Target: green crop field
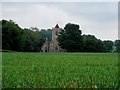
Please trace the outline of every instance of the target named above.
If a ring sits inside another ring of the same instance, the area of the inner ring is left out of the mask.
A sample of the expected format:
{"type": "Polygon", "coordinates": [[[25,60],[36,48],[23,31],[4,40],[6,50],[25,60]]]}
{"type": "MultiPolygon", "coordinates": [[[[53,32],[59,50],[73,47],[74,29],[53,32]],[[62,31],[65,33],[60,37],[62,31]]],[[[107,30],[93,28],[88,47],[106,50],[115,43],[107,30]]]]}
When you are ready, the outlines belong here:
{"type": "Polygon", "coordinates": [[[16,52],[7,53],[9,52],[6,52],[2,53],[2,87],[5,88],[116,88],[118,85],[118,54],[116,53],[24,53],[16,52]]]}

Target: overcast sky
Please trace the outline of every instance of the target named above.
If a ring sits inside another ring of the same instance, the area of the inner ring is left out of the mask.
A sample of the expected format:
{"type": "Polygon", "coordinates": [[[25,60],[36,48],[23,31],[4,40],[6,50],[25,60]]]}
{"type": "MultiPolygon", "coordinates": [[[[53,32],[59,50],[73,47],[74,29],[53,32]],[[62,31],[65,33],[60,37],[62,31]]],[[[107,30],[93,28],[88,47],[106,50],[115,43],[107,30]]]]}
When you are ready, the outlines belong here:
{"type": "Polygon", "coordinates": [[[104,40],[114,40],[118,39],[118,2],[6,2],[8,1],[4,2],[2,4],[2,17],[0,17],[0,19],[7,19],[7,20],[11,19],[13,20],[23,28],[29,28],[33,26],[35,26],[39,28],[40,29],[45,29],[54,27],[57,22],[61,28],[64,28],[65,24],[70,23],[80,24],[80,29],[82,30],[82,34],[90,34],[94,35],[98,38],[104,40]]]}

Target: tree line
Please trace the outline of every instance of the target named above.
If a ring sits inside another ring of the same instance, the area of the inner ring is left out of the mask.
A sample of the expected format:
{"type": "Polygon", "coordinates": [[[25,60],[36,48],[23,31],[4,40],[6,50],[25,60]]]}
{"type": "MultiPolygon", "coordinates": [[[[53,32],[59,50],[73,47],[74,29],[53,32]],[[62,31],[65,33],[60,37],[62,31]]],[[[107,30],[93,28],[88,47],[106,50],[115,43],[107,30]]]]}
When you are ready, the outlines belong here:
{"type": "Polygon", "coordinates": [[[119,52],[120,50],[120,40],[110,41],[112,40],[107,40],[101,41],[103,40],[98,39],[93,35],[87,35],[83,34],[82,36],[82,31],[80,30],[79,29],[80,26],[76,24],[74,24],[68,23],[60,33],[60,35],[58,37],[59,45],[64,49],[65,49],[69,52],[77,52],[75,51],[82,52],[119,52]]]}
{"type": "Polygon", "coordinates": [[[50,35],[49,34],[51,30],[50,29],[46,30],[43,30],[39,31],[39,29],[35,27],[31,27],[30,29],[25,28],[23,29],[18,26],[18,24],[17,24],[13,21],[12,20],[8,21],[6,20],[2,20],[1,22],[0,20],[0,24],[2,27],[2,49],[5,50],[19,51],[26,52],[33,52],[31,51],[35,52],[40,51],[41,47],[45,41],[45,38],[48,37],[49,39],[50,40],[49,36],[50,38],[50,35]]]}
{"type": "MultiPolygon", "coordinates": [[[[46,29],[48,30],[43,29],[39,30],[37,27],[25,28],[23,29],[17,24],[13,21],[12,20],[6,21],[8,20],[1,20],[0,23],[0,27],[2,27],[2,50],[23,51],[21,52],[39,52],[46,39],[47,36],[49,42],[50,40],[51,42],[52,34],[52,30],[50,29],[46,29]]],[[[83,34],[82,36],[82,32],[83,31],[79,30],[79,25],[75,24],[73,24],[69,23],[65,25],[64,30],[63,28],[58,36],[58,40],[60,47],[64,49],[68,52],[119,52],[120,50],[120,40],[110,41],[112,40],[107,40],[103,41],[99,39],[98,39],[93,35],[87,35],[83,34]]]]}

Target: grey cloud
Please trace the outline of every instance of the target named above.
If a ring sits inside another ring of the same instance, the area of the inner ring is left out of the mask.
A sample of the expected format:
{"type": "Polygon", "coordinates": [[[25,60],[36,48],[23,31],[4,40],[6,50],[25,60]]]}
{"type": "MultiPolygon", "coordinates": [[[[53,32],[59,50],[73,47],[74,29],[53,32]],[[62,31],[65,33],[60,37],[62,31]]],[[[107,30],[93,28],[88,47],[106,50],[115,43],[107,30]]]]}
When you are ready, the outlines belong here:
{"type": "Polygon", "coordinates": [[[80,25],[83,33],[87,33],[94,34],[97,35],[95,36],[101,39],[108,39],[115,40],[117,37],[117,29],[118,31],[117,24],[117,9],[116,11],[117,6],[116,5],[117,3],[79,3],[64,3],[53,2],[55,3],[50,2],[44,3],[45,2],[39,3],[23,3],[18,2],[16,3],[10,3],[6,2],[8,3],[3,3],[3,18],[6,19],[12,19],[21,26],[24,27],[30,28],[31,26],[35,26],[39,28],[51,28],[58,22],[62,28],[63,28],[66,23],[72,22],[76,23],[80,25]]]}

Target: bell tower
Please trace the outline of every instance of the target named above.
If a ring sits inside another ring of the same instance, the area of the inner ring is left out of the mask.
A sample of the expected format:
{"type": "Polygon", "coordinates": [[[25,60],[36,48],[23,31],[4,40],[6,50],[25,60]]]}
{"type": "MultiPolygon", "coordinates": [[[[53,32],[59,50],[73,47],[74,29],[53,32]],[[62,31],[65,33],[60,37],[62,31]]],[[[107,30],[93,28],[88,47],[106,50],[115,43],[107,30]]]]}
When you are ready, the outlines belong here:
{"type": "Polygon", "coordinates": [[[62,47],[61,49],[58,43],[57,38],[62,28],[61,29],[57,23],[56,26],[52,28],[52,39],[49,43],[46,37],[46,42],[44,44],[41,49],[43,52],[58,52],[62,51],[62,47]]]}
{"type": "Polygon", "coordinates": [[[60,48],[58,44],[57,38],[59,34],[59,33],[61,30],[61,29],[57,23],[56,26],[52,28],[52,40],[50,44],[50,51],[53,52],[59,52],[60,50],[60,48]]]}
{"type": "Polygon", "coordinates": [[[52,40],[55,41],[56,41],[60,31],[59,25],[57,23],[56,25],[53,29],[52,27],[52,40]]]}

